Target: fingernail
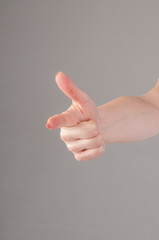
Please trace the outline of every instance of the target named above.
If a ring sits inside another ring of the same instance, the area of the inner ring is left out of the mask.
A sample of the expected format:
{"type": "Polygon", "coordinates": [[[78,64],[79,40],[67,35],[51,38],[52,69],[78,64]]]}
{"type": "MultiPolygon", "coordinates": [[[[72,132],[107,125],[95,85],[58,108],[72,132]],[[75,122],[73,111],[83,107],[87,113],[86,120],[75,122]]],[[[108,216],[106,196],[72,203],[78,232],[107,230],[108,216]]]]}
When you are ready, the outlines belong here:
{"type": "Polygon", "coordinates": [[[59,71],[60,72],[56,73],[56,77],[61,74],[63,73],[59,71]]]}
{"type": "Polygon", "coordinates": [[[49,123],[48,121],[46,124],[46,126],[47,128],[52,129],[50,124],[49,123]]]}

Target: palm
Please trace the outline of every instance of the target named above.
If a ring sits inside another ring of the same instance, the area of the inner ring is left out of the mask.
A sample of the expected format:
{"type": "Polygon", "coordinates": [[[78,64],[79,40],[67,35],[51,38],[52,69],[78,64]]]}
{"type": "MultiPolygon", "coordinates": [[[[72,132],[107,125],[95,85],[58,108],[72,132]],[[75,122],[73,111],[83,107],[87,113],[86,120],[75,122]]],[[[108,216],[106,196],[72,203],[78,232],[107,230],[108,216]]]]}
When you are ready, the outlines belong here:
{"type": "Polygon", "coordinates": [[[75,125],[78,123],[83,121],[94,120],[98,122],[98,114],[96,106],[92,100],[85,93],[78,89],[75,85],[68,77],[68,76],[61,72],[56,75],[56,81],[58,86],[68,97],[72,99],[72,105],[64,112],[58,115],[56,115],[50,118],[49,119],[47,123],[48,126],[51,126],[52,129],[64,127],[70,127],[75,125]]]}

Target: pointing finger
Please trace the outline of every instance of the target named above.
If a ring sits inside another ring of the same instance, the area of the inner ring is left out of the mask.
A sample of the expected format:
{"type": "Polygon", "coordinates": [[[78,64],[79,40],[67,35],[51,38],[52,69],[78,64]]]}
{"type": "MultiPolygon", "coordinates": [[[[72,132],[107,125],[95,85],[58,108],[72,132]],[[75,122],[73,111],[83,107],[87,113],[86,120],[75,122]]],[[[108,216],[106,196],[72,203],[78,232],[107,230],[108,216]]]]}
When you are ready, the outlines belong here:
{"type": "Polygon", "coordinates": [[[66,111],[62,113],[49,118],[46,125],[49,129],[53,130],[57,128],[66,127],[71,127],[78,123],[81,120],[76,116],[77,115],[72,113],[74,112],[66,111]]]}

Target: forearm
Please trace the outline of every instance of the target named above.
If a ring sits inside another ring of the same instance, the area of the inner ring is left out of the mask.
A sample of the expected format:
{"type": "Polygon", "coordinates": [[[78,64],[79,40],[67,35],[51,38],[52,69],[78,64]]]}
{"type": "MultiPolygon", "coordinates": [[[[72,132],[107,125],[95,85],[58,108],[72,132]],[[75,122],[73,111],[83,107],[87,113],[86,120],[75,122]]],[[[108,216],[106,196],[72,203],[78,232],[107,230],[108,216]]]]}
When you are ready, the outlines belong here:
{"type": "Polygon", "coordinates": [[[159,133],[159,109],[149,101],[144,101],[143,97],[137,96],[125,96],[114,99],[114,100],[103,105],[98,107],[100,122],[102,134],[104,139],[105,143],[122,142],[135,142],[143,140],[151,137],[159,133]]]}

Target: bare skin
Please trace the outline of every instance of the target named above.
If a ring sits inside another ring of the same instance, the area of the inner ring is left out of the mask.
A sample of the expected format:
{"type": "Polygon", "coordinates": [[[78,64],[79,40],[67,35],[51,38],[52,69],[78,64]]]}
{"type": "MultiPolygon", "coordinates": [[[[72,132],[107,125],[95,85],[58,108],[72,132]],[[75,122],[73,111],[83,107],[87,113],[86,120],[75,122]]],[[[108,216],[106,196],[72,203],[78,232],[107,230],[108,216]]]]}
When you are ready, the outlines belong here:
{"type": "Polygon", "coordinates": [[[152,90],[141,96],[125,96],[117,98],[101,106],[97,107],[87,94],[78,89],[66,74],[60,72],[56,74],[56,82],[58,86],[72,101],[72,105],[64,112],[49,118],[46,125],[49,129],[53,130],[57,128],[61,128],[60,134],[61,138],[65,143],[67,147],[74,155],[77,161],[86,161],[94,159],[104,153],[106,144],[108,143],[123,142],[137,142],[151,137],[159,133],[159,81],[152,90]]]}

